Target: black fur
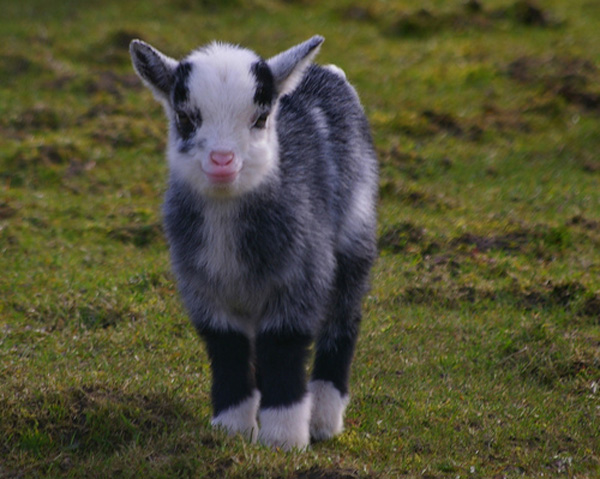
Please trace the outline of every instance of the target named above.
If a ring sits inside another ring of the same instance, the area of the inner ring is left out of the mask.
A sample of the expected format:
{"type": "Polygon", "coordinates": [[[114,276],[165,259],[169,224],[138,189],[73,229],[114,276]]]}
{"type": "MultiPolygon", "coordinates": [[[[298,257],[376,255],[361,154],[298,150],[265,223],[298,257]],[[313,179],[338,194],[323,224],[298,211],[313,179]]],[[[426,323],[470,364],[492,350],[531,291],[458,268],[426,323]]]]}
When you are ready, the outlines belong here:
{"type": "Polygon", "coordinates": [[[213,375],[212,390],[212,399],[214,416],[223,411],[238,404],[251,395],[256,386],[254,367],[252,359],[252,346],[246,335],[235,332],[213,331],[202,331],[202,335],[206,342],[213,375]]]}
{"type": "Polygon", "coordinates": [[[181,62],[176,69],[174,75],[175,81],[173,91],[173,104],[175,109],[178,109],[189,100],[189,96],[188,79],[191,73],[192,69],[191,63],[185,62],[181,62]]]}
{"type": "Polygon", "coordinates": [[[131,51],[135,58],[135,65],[141,77],[147,81],[164,94],[168,94],[172,87],[174,78],[171,70],[164,65],[158,55],[151,48],[140,47],[131,51]]]}
{"type": "Polygon", "coordinates": [[[305,365],[311,338],[307,335],[287,334],[267,332],[259,335],[256,339],[258,384],[262,395],[261,408],[279,408],[292,405],[300,401],[306,393],[305,378],[305,365]]]}
{"type": "Polygon", "coordinates": [[[258,105],[264,107],[270,106],[275,98],[276,92],[273,75],[268,65],[264,60],[260,60],[252,65],[251,71],[255,77],[257,85],[253,100],[258,105]]]}

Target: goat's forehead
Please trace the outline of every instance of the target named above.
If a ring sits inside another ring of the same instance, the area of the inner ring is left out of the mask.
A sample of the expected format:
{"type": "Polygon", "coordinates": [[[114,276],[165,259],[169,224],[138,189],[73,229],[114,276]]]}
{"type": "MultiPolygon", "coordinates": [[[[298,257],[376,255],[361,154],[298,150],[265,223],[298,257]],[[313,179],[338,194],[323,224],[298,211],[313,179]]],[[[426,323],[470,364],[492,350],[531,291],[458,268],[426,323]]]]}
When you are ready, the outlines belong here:
{"type": "MultiPolygon", "coordinates": [[[[252,67],[262,60],[252,51],[227,45],[214,44],[204,49],[194,52],[181,62],[178,77],[179,89],[186,90],[180,96],[195,102],[203,103],[207,101],[211,102],[221,102],[235,99],[240,100],[245,100],[244,103],[252,103],[257,87],[257,79],[252,67]]],[[[175,97],[177,97],[178,84],[175,88],[175,97]]]]}

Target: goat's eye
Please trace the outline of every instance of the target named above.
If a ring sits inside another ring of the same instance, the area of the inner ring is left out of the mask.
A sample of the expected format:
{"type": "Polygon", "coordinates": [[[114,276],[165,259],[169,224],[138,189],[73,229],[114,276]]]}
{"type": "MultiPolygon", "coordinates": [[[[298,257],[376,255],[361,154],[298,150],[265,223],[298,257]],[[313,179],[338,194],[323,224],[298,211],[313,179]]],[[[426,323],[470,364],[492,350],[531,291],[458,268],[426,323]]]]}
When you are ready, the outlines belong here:
{"type": "Polygon", "coordinates": [[[264,129],[266,126],[267,119],[268,117],[268,113],[260,113],[254,122],[252,126],[253,128],[260,129],[264,129]]]}
{"type": "Polygon", "coordinates": [[[177,128],[182,138],[187,139],[193,132],[195,128],[194,122],[191,119],[186,113],[179,111],[176,115],[177,128]]]}

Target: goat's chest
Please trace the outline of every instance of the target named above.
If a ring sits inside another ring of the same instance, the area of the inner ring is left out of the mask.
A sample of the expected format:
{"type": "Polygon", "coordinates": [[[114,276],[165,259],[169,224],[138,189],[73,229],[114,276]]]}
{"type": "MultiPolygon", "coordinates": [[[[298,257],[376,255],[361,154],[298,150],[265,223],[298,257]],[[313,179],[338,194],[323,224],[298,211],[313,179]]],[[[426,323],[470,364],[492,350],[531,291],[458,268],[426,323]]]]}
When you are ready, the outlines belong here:
{"type": "Polygon", "coordinates": [[[298,225],[293,216],[285,213],[286,209],[271,204],[258,208],[239,208],[209,207],[203,210],[201,230],[194,236],[199,239],[193,256],[201,285],[202,294],[211,301],[219,304],[224,309],[239,315],[251,316],[257,314],[268,300],[274,289],[279,288],[303,273],[301,265],[303,254],[302,242],[298,240],[298,225]]]}
{"type": "Polygon", "coordinates": [[[219,290],[224,292],[232,288],[239,288],[245,274],[246,267],[241,260],[239,252],[240,235],[239,226],[235,212],[228,209],[207,208],[204,212],[204,219],[200,236],[201,240],[196,257],[197,266],[202,270],[206,271],[208,277],[212,279],[219,290]]]}

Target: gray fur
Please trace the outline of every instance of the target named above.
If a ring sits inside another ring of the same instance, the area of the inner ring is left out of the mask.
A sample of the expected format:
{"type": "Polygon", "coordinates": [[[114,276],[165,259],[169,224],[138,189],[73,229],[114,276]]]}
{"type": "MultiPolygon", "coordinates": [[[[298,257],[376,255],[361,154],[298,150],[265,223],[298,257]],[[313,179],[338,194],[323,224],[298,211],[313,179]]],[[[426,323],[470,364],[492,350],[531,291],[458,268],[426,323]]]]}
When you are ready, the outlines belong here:
{"type": "Polygon", "coordinates": [[[375,252],[375,225],[376,165],[367,124],[350,86],[338,76],[319,66],[311,66],[297,90],[280,100],[277,121],[280,162],[278,176],[248,194],[236,199],[202,198],[196,195],[179,179],[171,177],[164,207],[164,214],[174,267],[185,303],[196,326],[202,329],[204,324],[248,330],[255,327],[274,328],[314,333],[322,321],[335,271],[336,256],[339,252],[373,259],[375,252]],[[368,196],[371,215],[354,220],[356,212],[348,209],[354,204],[353,195],[361,191],[368,196]],[[221,251],[229,253],[217,260],[218,267],[210,267],[221,251]],[[321,112],[318,117],[312,113],[316,109],[321,112]],[[221,313],[228,317],[221,321],[221,313]]]}

